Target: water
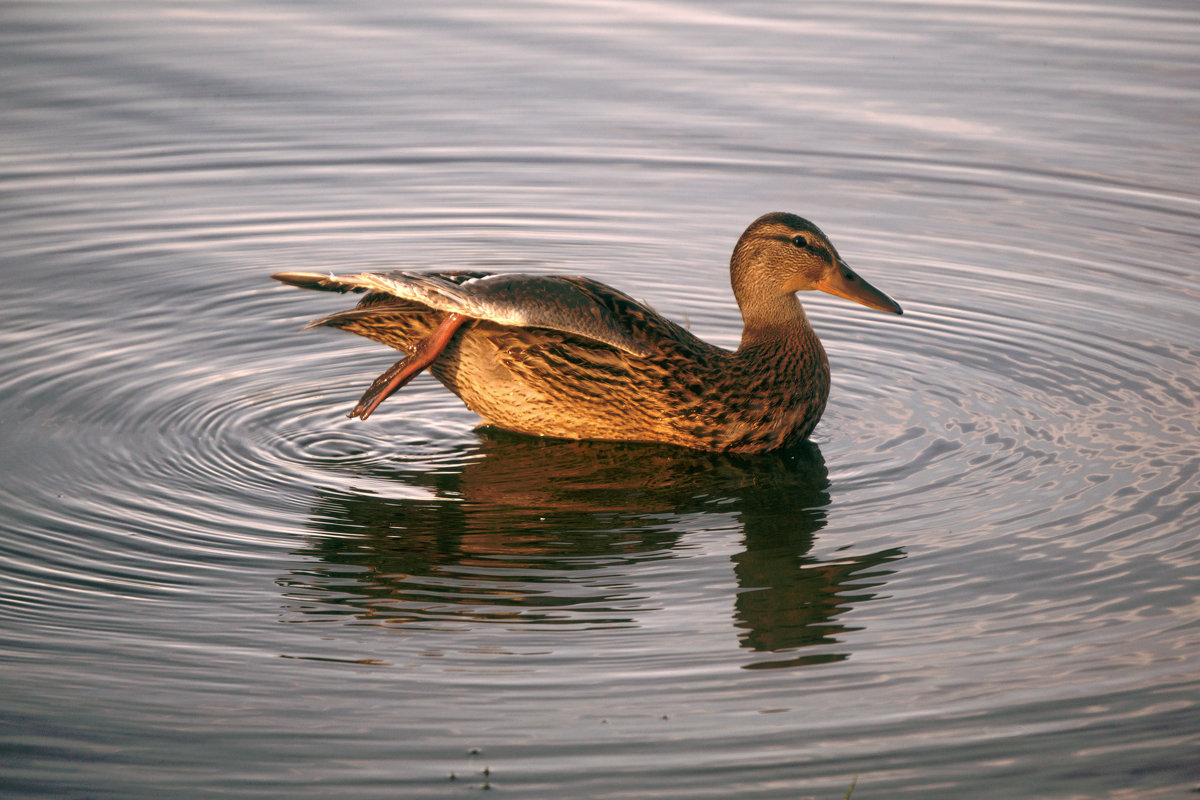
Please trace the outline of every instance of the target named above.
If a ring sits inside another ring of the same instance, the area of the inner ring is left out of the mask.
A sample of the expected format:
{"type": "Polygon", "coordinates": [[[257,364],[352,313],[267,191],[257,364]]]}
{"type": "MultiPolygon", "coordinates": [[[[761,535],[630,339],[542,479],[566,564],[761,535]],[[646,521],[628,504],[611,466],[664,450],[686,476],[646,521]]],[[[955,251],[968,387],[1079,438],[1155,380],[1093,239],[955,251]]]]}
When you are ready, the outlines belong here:
{"type": "Polygon", "coordinates": [[[553,3],[405,5],[364,1],[327,7],[285,3],[7,4],[2,13],[0,388],[0,776],[6,797],[463,797],[485,786],[516,798],[842,797],[856,776],[856,798],[1183,798],[1200,783],[1200,477],[1200,281],[1197,276],[1200,13],[1190,4],[553,3]],[[767,210],[791,210],[816,220],[855,269],[905,306],[899,319],[823,296],[803,298],[832,359],[835,390],[811,448],[781,457],[731,458],[647,446],[539,441],[487,430],[431,378],[419,378],[362,425],[343,416],[392,354],[355,337],[297,328],[349,300],[286,289],[266,279],[272,271],[459,267],[588,274],[645,299],[718,345],[736,345],[740,323],[728,289],[727,257],[741,228],[767,210]]]}

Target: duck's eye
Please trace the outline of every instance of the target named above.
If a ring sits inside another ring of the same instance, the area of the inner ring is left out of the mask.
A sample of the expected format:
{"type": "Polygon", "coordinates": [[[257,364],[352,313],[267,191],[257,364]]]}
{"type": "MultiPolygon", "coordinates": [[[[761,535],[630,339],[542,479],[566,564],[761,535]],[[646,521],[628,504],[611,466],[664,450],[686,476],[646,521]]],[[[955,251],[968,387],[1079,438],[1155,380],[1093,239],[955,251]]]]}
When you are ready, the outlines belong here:
{"type": "Polygon", "coordinates": [[[805,249],[809,246],[809,242],[805,237],[801,235],[797,235],[791,239],[793,245],[799,249],[805,249]]]}

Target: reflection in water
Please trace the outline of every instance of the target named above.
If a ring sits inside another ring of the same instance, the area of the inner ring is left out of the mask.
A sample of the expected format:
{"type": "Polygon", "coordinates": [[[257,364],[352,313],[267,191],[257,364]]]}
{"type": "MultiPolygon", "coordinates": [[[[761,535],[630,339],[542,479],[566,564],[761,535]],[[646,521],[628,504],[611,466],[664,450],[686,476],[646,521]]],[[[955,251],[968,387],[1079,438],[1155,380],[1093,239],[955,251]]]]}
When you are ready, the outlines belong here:
{"type": "MultiPolygon", "coordinates": [[[[833,643],[846,628],[834,620],[853,604],[867,600],[890,571],[881,566],[904,555],[898,549],[823,561],[808,555],[829,503],[827,472],[819,450],[812,444],[786,454],[740,457],[640,444],[543,440],[485,428],[480,446],[464,452],[450,465],[419,464],[360,474],[361,480],[396,491],[322,491],[312,508],[310,525],[322,534],[298,554],[316,562],[281,582],[302,620],[350,615],[356,620],[447,629],[491,621],[515,625],[569,624],[592,626],[637,625],[637,614],[648,607],[636,587],[638,565],[677,557],[690,532],[742,529],[744,549],[732,557],[737,593],[733,611],[741,645],[755,652],[780,653],[808,645],[833,643]]],[[[822,654],[750,665],[784,666],[844,659],[846,654],[822,654]]]]}

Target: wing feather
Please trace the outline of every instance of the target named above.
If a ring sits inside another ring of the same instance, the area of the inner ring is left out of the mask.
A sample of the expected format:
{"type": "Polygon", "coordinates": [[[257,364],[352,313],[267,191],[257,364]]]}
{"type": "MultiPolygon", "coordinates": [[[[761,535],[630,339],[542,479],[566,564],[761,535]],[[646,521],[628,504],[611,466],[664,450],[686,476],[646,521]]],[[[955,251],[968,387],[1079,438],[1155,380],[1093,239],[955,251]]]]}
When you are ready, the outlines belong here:
{"type": "Polygon", "coordinates": [[[501,274],[474,276],[458,282],[451,278],[463,278],[463,274],[402,272],[341,275],[295,272],[273,274],[274,279],[300,288],[340,292],[376,292],[419,303],[433,309],[518,328],[535,327],[557,330],[602,342],[636,356],[648,356],[652,350],[639,342],[628,324],[568,278],[525,274],[501,274]]]}

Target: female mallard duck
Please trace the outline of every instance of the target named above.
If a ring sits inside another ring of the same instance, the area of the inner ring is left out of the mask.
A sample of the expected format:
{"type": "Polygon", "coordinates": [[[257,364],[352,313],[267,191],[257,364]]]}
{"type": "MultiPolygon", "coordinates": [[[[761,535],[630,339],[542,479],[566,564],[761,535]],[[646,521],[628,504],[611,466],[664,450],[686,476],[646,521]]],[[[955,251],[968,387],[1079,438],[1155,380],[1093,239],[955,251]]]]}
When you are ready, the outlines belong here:
{"type": "Polygon", "coordinates": [[[756,220],[741,236],[731,257],[731,282],[744,322],[740,346],[734,353],[709,344],[620,291],[587,278],[457,271],[429,273],[397,272],[334,276],[314,273],[278,273],[272,278],[302,288],[341,292],[368,292],[356,308],[332,314],[309,325],[342,328],[407,353],[374,382],[349,416],[365,420],[385,398],[426,368],[489,424],[529,434],[567,438],[661,442],[714,451],[764,452],[807,439],[824,410],[831,384],[828,359],[797,298],[798,290],[819,290],[899,315],[901,307],[851,271],[816,225],[790,213],[770,213],[756,220]]]}

